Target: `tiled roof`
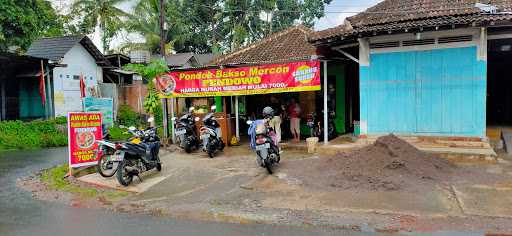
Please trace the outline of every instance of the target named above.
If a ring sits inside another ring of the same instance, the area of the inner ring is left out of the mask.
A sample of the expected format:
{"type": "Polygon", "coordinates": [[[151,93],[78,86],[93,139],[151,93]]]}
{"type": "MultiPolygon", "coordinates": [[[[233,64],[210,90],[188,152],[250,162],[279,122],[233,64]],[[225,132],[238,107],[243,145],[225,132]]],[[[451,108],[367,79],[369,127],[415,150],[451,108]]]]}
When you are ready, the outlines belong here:
{"type": "Polygon", "coordinates": [[[347,19],[347,21],[352,28],[348,30],[346,26],[340,26],[314,33],[309,39],[313,41],[340,36],[352,35],[364,32],[396,30],[417,27],[431,27],[449,25],[479,23],[489,21],[508,21],[512,19],[512,0],[489,0],[488,3],[498,8],[498,14],[488,14],[475,7],[476,0],[386,0],[361,13],[347,19]]]}
{"type": "Polygon", "coordinates": [[[84,36],[79,36],[73,35],[75,36],[69,36],[49,38],[42,38],[37,40],[32,43],[27,52],[27,56],[28,55],[36,57],[45,58],[54,61],[58,61],[63,58],[66,53],[76,44],[81,41],[84,36]]]}
{"type": "Polygon", "coordinates": [[[217,55],[212,53],[207,53],[209,54],[195,54],[194,56],[199,64],[202,65],[207,65],[216,58],[217,55]]]}
{"type": "Polygon", "coordinates": [[[76,35],[71,36],[67,36],[47,38],[42,38],[34,41],[29,48],[26,55],[48,59],[52,61],[59,62],[71,48],[79,42],[91,55],[96,61],[100,65],[108,65],[110,64],[106,59],[103,54],[99,51],[92,41],[86,36],[76,35]]]}
{"type": "Polygon", "coordinates": [[[312,56],[317,55],[316,51],[316,47],[309,43],[307,39],[313,31],[305,26],[300,25],[298,26],[294,26],[279,32],[273,34],[263,39],[249,45],[243,48],[223,56],[219,56],[210,63],[214,65],[248,64],[265,63],[280,62],[296,60],[308,59],[312,56]]]}

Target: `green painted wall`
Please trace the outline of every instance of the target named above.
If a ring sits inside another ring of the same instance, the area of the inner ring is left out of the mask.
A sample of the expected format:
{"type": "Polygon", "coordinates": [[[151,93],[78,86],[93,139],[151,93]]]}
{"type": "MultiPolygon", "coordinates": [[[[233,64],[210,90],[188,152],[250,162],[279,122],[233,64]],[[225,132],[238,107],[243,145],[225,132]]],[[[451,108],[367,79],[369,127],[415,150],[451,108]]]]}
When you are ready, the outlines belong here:
{"type": "Polygon", "coordinates": [[[335,76],[336,78],[335,89],[336,87],[336,99],[335,97],[336,111],[335,109],[336,114],[335,123],[337,132],[341,134],[346,133],[345,125],[346,121],[346,86],[345,71],[345,67],[343,63],[337,62],[328,62],[328,76],[335,76]]]}
{"type": "Polygon", "coordinates": [[[21,119],[34,118],[41,118],[45,116],[45,110],[42,104],[41,98],[39,92],[39,81],[35,79],[28,79],[22,78],[24,79],[19,79],[19,109],[20,115],[19,113],[21,119]]]}
{"type": "Polygon", "coordinates": [[[214,98],[216,99],[215,100],[216,112],[223,112],[223,97],[218,96],[214,98]]]}

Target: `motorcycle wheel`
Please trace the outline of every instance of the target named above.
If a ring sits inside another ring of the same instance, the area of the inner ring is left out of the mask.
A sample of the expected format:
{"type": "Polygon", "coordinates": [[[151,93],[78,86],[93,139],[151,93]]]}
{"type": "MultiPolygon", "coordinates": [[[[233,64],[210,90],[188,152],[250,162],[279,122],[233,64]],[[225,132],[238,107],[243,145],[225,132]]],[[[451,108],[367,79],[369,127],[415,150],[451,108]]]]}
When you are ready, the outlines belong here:
{"type": "Polygon", "coordinates": [[[267,158],[264,162],[265,167],[270,175],[273,173],[271,168],[272,166],[271,161],[268,159],[267,158]]]}
{"type": "Polygon", "coordinates": [[[133,176],[128,173],[125,169],[126,164],[127,166],[127,162],[128,161],[124,160],[119,164],[117,172],[117,179],[120,184],[124,186],[128,186],[132,181],[133,180],[133,176]]]}
{"type": "Polygon", "coordinates": [[[212,151],[208,151],[208,155],[210,158],[214,158],[214,153],[212,151]]]}
{"type": "Polygon", "coordinates": [[[221,139],[220,142],[220,146],[219,150],[222,151],[223,151],[224,147],[225,149],[225,144],[221,139]]]}
{"type": "Polygon", "coordinates": [[[162,166],[161,163],[157,163],[156,167],[157,171],[161,172],[160,171],[162,170],[162,166]]]}
{"type": "Polygon", "coordinates": [[[96,168],[98,173],[103,177],[107,178],[112,177],[116,173],[118,165],[118,162],[113,162],[111,168],[107,168],[108,162],[109,162],[108,157],[111,155],[107,155],[103,154],[98,160],[98,162],[96,168]]]}
{"type": "Polygon", "coordinates": [[[191,153],[192,151],[192,149],[190,145],[186,143],[184,147],[185,152],[187,153],[191,153]]]}

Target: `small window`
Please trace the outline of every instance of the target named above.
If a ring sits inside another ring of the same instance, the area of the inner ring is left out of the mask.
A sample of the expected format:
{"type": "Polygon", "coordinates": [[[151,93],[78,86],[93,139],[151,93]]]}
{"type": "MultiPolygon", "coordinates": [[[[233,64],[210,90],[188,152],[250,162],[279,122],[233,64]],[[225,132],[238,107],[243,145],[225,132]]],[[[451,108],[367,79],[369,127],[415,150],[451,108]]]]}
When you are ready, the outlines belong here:
{"type": "Polygon", "coordinates": [[[474,40],[472,35],[462,35],[464,36],[448,37],[442,37],[438,39],[438,43],[441,44],[449,43],[462,42],[466,42],[474,40]]]}
{"type": "Polygon", "coordinates": [[[73,75],[73,79],[76,80],[80,80],[80,76],[78,75],[73,75]]]}
{"type": "Polygon", "coordinates": [[[67,76],[65,77],[69,79],[71,77],[69,75],[65,75],[67,76]]]}
{"type": "Polygon", "coordinates": [[[392,41],[388,42],[382,42],[372,43],[370,44],[370,48],[373,49],[387,48],[398,47],[400,46],[399,41],[392,41]]]}
{"type": "Polygon", "coordinates": [[[93,77],[91,75],[90,80],[93,80],[93,77]]]}
{"type": "Polygon", "coordinates": [[[61,74],[58,76],[61,78],[63,78],[63,75],[61,74]]]}
{"type": "Polygon", "coordinates": [[[403,41],[402,44],[404,46],[415,46],[426,45],[435,44],[435,39],[423,39],[421,40],[411,40],[403,41]]]}

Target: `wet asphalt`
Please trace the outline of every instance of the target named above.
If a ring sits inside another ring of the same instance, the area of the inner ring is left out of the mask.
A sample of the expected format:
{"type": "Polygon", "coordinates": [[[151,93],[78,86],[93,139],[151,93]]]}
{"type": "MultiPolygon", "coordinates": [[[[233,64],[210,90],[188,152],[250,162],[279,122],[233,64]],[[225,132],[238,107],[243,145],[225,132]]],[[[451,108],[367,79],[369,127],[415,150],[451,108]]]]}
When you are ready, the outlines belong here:
{"type": "MultiPolygon", "coordinates": [[[[42,169],[65,163],[67,159],[67,148],[62,148],[31,151],[16,151],[0,153],[0,235],[95,235],[177,235],[181,236],[194,235],[206,235],[210,236],[223,235],[259,235],[263,236],[270,235],[296,236],[309,235],[344,235],[348,236],[389,235],[368,231],[369,232],[334,230],[325,228],[281,226],[260,224],[234,224],[194,221],[179,220],[121,213],[98,209],[88,209],[71,207],[57,202],[46,202],[33,199],[30,193],[18,188],[15,183],[18,178],[35,173],[42,169]]],[[[483,234],[475,234],[448,232],[440,232],[435,234],[431,233],[402,233],[393,235],[481,235],[483,234]]]]}

